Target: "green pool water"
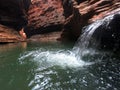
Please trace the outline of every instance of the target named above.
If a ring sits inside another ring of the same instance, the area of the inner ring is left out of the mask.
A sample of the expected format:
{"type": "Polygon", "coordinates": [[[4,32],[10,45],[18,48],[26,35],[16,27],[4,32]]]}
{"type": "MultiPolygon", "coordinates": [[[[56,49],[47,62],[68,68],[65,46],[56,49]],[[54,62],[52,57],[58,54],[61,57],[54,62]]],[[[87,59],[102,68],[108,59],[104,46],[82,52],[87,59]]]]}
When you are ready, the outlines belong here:
{"type": "Polygon", "coordinates": [[[0,90],[120,90],[120,57],[116,55],[106,54],[102,53],[97,53],[91,54],[92,52],[87,53],[79,59],[76,57],[80,55],[75,55],[72,50],[73,46],[73,44],[69,43],[64,44],[56,42],[57,43],[39,43],[36,42],[32,43],[17,43],[2,45],[0,45],[0,90]]]}

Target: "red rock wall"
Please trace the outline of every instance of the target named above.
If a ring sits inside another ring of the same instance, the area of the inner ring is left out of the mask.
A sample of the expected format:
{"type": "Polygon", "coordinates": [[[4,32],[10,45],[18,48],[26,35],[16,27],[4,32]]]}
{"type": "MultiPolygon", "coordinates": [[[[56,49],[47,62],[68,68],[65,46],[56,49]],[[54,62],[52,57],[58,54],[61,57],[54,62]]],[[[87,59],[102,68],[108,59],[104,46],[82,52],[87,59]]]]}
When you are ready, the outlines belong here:
{"type": "Polygon", "coordinates": [[[120,8],[120,0],[32,0],[32,2],[29,0],[0,0],[0,24],[10,27],[14,28],[16,30],[20,30],[23,26],[25,31],[29,36],[36,34],[39,34],[44,33],[51,32],[64,29],[64,30],[61,36],[64,40],[66,35],[66,37],[71,37],[71,39],[77,39],[81,33],[82,28],[87,25],[99,19],[101,19],[108,15],[112,14],[113,13],[118,12],[120,11],[119,6],[120,8]]]}
{"type": "Polygon", "coordinates": [[[28,13],[28,24],[26,30],[27,28],[26,33],[27,31],[29,35],[32,31],[34,35],[36,31],[36,35],[37,33],[41,33],[42,30],[43,32],[43,30],[47,32],[48,27],[52,29],[54,29],[54,27],[61,25],[63,25],[65,18],[64,20],[63,11],[62,1],[60,0],[32,0],[28,13]]]}
{"type": "MultiPolygon", "coordinates": [[[[104,17],[113,13],[118,12],[120,11],[120,0],[84,0],[80,2],[77,2],[81,0],[79,0],[72,0],[72,1],[69,6],[73,7],[71,8],[71,12],[72,14],[68,16],[65,22],[65,29],[63,33],[64,36],[64,32],[69,34],[69,36],[75,39],[79,37],[80,34],[83,27],[91,23],[92,23],[97,20],[100,19],[104,18],[104,17]]],[[[70,1],[68,0],[62,0],[65,2],[70,1]]],[[[68,12],[63,12],[66,13],[68,12]]]]}
{"type": "Polygon", "coordinates": [[[29,0],[0,0],[0,43],[15,42],[23,41],[26,40],[22,37],[20,35],[18,32],[21,28],[27,24],[27,12],[31,1],[29,0]]]}
{"type": "Polygon", "coordinates": [[[7,27],[8,26],[0,25],[0,43],[9,43],[16,42],[25,41],[24,38],[21,37],[15,29],[7,27]]]}

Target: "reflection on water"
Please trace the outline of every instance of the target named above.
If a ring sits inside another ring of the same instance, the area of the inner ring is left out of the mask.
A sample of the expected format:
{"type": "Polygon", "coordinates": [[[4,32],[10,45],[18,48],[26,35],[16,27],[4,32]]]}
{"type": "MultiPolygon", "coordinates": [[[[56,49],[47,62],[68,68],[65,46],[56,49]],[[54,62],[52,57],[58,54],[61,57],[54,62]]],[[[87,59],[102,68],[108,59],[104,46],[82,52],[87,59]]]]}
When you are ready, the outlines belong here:
{"type": "Polygon", "coordinates": [[[27,43],[25,42],[21,42],[23,43],[14,43],[2,44],[0,46],[0,52],[4,52],[12,50],[17,47],[19,47],[23,49],[26,49],[27,45],[27,43]]]}
{"type": "Polygon", "coordinates": [[[25,44],[26,48],[25,49],[18,45],[14,45],[17,47],[12,48],[9,50],[0,50],[0,90],[119,90],[120,88],[120,59],[119,55],[114,55],[109,53],[97,52],[95,54],[94,50],[86,51],[86,54],[84,51],[84,55],[78,60],[78,59],[72,51],[72,45],[68,44],[67,46],[63,44],[57,43],[30,43],[26,45],[25,44]]]}

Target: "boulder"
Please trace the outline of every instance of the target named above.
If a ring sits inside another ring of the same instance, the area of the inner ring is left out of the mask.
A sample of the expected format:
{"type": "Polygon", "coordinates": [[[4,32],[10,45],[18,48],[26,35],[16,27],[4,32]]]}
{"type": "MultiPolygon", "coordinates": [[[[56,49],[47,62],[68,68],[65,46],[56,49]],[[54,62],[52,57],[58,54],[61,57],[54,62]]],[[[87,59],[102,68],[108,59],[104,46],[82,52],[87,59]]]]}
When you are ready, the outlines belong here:
{"type": "Polygon", "coordinates": [[[93,40],[94,38],[96,42],[99,43],[98,46],[99,49],[104,49],[111,50],[115,52],[120,50],[120,12],[115,14],[114,14],[104,19],[103,20],[100,26],[96,28],[92,36],[93,38],[93,40]]]}

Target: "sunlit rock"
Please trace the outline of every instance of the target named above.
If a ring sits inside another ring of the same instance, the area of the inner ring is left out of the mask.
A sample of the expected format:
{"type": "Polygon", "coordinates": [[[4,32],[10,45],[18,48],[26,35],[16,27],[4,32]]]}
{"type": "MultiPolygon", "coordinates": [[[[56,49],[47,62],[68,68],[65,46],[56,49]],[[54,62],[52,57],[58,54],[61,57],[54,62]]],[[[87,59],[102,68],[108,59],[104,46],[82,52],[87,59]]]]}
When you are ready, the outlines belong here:
{"type": "Polygon", "coordinates": [[[0,43],[7,43],[18,42],[25,41],[25,39],[20,36],[18,32],[14,29],[1,25],[0,26],[0,43]]]}

